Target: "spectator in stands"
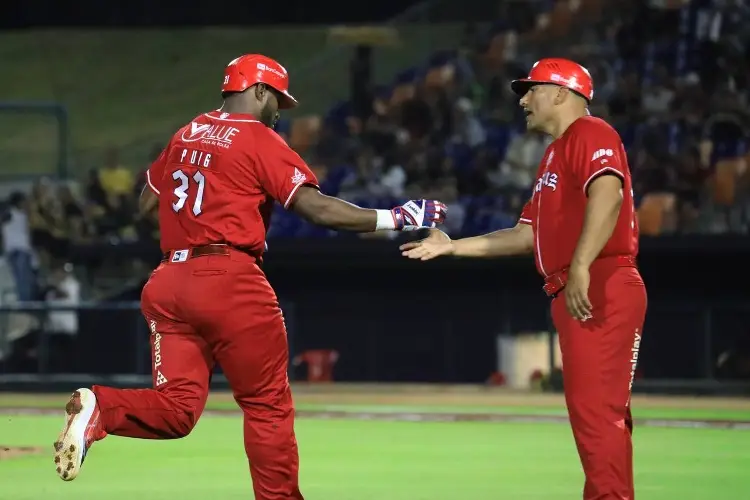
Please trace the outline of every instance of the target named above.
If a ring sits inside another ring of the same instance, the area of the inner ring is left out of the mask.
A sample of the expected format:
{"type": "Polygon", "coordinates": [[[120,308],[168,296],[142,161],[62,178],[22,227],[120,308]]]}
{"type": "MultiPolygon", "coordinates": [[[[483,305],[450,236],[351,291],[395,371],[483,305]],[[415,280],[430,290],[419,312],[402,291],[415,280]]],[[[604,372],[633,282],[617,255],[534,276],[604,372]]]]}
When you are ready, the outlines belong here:
{"type": "MultiPolygon", "coordinates": [[[[451,98],[448,94],[447,89],[435,87],[426,87],[421,90],[419,94],[429,107],[432,120],[431,143],[434,145],[443,143],[449,139],[453,130],[454,110],[454,105],[451,98]]],[[[467,100],[471,107],[471,101],[467,100]]]]}
{"type": "Polygon", "coordinates": [[[127,227],[132,220],[132,194],[135,183],[135,178],[132,172],[120,163],[119,152],[116,148],[112,147],[107,150],[104,166],[98,172],[98,179],[106,197],[107,232],[118,234],[123,227],[127,227]]]}
{"type": "Polygon", "coordinates": [[[634,190],[641,195],[652,193],[663,193],[674,192],[676,173],[668,155],[660,155],[643,147],[636,152],[633,170],[633,180],[634,190]]]}
{"type": "Polygon", "coordinates": [[[351,201],[357,199],[366,198],[370,195],[377,196],[379,190],[381,191],[378,177],[374,162],[375,160],[375,153],[373,149],[368,147],[363,150],[356,159],[356,168],[350,171],[340,184],[339,196],[346,200],[351,201]]]}
{"type": "Polygon", "coordinates": [[[35,279],[33,267],[33,250],[31,244],[31,236],[27,211],[27,198],[22,192],[13,192],[10,197],[7,208],[2,215],[3,252],[10,267],[15,283],[18,301],[30,301],[35,299],[35,279]]]}
{"type": "Polygon", "coordinates": [[[466,209],[458,200],[458,186],[455,178],[451,177],[447,177],[438,182],[435,191],[435,195],[439,195],[441,200],[447,205],[451,221],[446,218],[446,222],[443,226],[443,230],[450,235],[458,235],[462,231],[466,216],[466,209]]]}
{"type": "Polygon", "coordinates": [[[395,199],[403,199],[404,195],[405,185],[407,177],[404,168],[399,164],[392,161],[387,157],[382,159],[384,165],[386,165],[382,174],[380,177],[380,182],[385,194],[395,199]]]}
{"type": "MultiPolygon", "coordinates": [[[[359,145],[359,141],[345,133],[336,130],[329,124],[324,124],[321,129],[317,144],[314,149],[314,156],[316,161],[312,161],[313,164],[319,161],[325,165],[332,166],[339,165],[354,153],[359,145]]],[[[323,180],[319,176],[318,180],[323,180]]]]}
{"type": "Polygon", "coordinates": [[[748,115],[743,109],[743,104],[738,93],[726,91],[717,95],[715,99],[714,110],[705,122],[701,147],[701,152],[704,163],[713,164],[720,160],[738,158],[745,155],[747,151],[748,127],[748,115]]]}
{"type": "Polygon", "coordinates": [[[138,214],[134,222],[134,228],[136,239],[145,242],[152,241],[159,242],[158,210],[155,210],[148,214],[138,214]]]}
{"type": "Polygon", "coordinates": [[[29,224],[31,231],[31,239],[33,247],[37,250],[42,267],[47,268],[51,258],[56,257],[61,258],[66,256],[68,251],[67,241],[65,237],[65,221],[62,207],[57,197],[51,180],[42,177],[32,187],[31,196],[29,204],[29,224]]]}
{"type": "Polygon", "coordinates": [[[103,167],[98,171],[98,175],[100,184],[108,198],[110,206],[114,206],[116,202],[112,203],[112,200],[131,194],[134,183],[134,177],[132,172],[127,168],[123,166],[120,162],[118,149],[111,147],[107,151],[103,167]]]}
{"type": "Polygon", "coordinates": [[[459,193],[463,196],[478,196],[486,194],[490,188],[488,180],[488,172],[496,168],[498,161],[498,157],[492,150],[485,148],[479,148],[473,158],[473,163],[471,168],[456,172],[456,176],[459,193]]]}
{"type": "Polygon", "coordinates": [[[742,58],[738,56],[748,48],[743,46],[743,33],[746,37],[747,27],[748,8],[746,2],[718,1],[711,2],[697,2],[694,36],[698,47],[697,60],[698,69],[706,91],[711,94],[718,91],[731,80],[742,58]]]}
{"type": "Polygon", "coordinates": [[[398,137],[400,133],[400,129],[397,122],[394,118],[395,111],[388,104],[388,95],[387,91],[380,89],[376,94],[373,104],[373,113],[364,125],[364,130],[362,136],[362,140],[373,148],[380,155],[394,154],[397,148],[399,142],[398,137]]]}
{"type": "Polygon", "coordinates": [[[494,187],[500,189],[504,188],[527,189],[533,184],[537,169],[547,147],[552,142],[550,137],[535,131],[526,131],[525,133],[517,135],[510,142],[504,159],[497,168],[488,173],[488,180],[494,187]]]}
{"type": "Polygon", "coordinates": [[[678,121],[681,128],[682,139],[683,143],[691,145],[699,144],[701,138],[703,133],[704,124],[705,104],[706,98],[701,88],[700,79],[696,73],[691,72],[676,81],[675,92],[675,96],[672,102],[672,108],[674,118],[678,121]]]}
{"type": "Polygon", "coordinates": [[[710,174],[708,169],[701,163],[699,150],[696,145],[682,152],[678,160],[678,166],[674,181],[675,189],[678,200],[678,209],[679,225],[683,232],[694,232],[699,230],[699,219],[702,202],[703,187],[710,174]]]}
{"type": "Polygon", "coordinates": [[[675,96],[675,91],[666,67],[660,65],[654,71],[653,79],[650,84],[646,86],[641,98],[641,107],[645,112],[657,117],[661,117],[670,111],[672,102],[675,96]]]}
{"type": "Polygon", "coordinates": [[[486,132],[481,122],[476,115],[472,101],[466,97],[461,97],[455,102],[452,129],[452,135],[451,140],[455,143],[462,143],[473,149],[482,144],[486,141],[486,132]]]}
{"type": "MultiPolygon", "coordinates": [[[[46,356],[47,368],[50,372],[65,373],[73,371],[76,362],[74,347],[75,338],[78,332],[78,313],[74,311],[49,311],[43,324],[34,322],[23,331],[10,335],[11,353],[7,361],[8,367],[12,372],[27,373],[34,373],[39,371],[41,339],[45,335],[47,352],[55,356],[46,356]]],[[[81,285],[72,272],[72,265],[53,260],[46,285],[40,294],[49,305],[70,306],[79,305],[81,298],[81,285]]]]}
{"type": "MultiPolygon", "coordinates": [[[[68,263],[56,263],[49,276],[47,289],[44,295],[47,304],[55,306],[76,306],[80,304],[81,298],[81,284],[73,273],[73,266],[68,263]]],[[[75,336],[78,332],[78,313],[74,311],[49,311],[46,327],[48,333],[70,337],[75,336]]]]}
{"type": "MultiPolygon", "coordinates": [[[[550,140],[533,134],[515,135],[513,131],[524,122],[516,98],[509,90],[507,80],[526,75],[526,61],[547,44],[587,62],[599,88],[590,110],[594,115],[610,118],[622,137],[632,161],[637,194],[653,193],[673,202],[685,231],[703,228],[695,213],[706,211],[709,167],[729,151],[736,159],[746,152],[738,127],[728,133],[725,116],[747,105],[745,101],[710,110],[705,90],[722,84],[723,93],[746,92],[750,83],[750,32],[741,29],[749,9],[741,2],[717,3],[712,1],[684,3],[657,1],[611,3],[606,10],[572,1],[568,7],[580,14],[569,18],[549,1],[498,3],[499,21],[489,26],[468,22],[456,51],[436,51],[422,67],[431,69],[423,79],[417,65],[398,74],[391,89],[374,88],[371,113],[362,113],[358,97],[333,109],[350,114],[337,120],[337,125],[321,135],[313,160],[338,171],[326,189],[342,188],[346,197],[364,199],[381,196],[408,197],[410,192],[438,191],[457,186],[469,219],[464,229],[471,231],[491,222],[499,227],[511,220],[532,186],[537,166],[550,140]],[[723,68],[719,83],[704,82],[706,68],[723,68]],[[705,164],[696,163],[694,146],[701,142],[705,164]],[[487,193],[498,199],[486,204],[487,193]],[[707,53],[714,61],[699,60],[707,53]],[[358,127],[343,126],[356,120],[358,127]]],[[[473,19],[488,19],[494,4],[479,6],[473,19]]],[[[674,209],[669,208],[664,231],[673,231],[674,209]]],[[[360,87],[359,95],[364,95],[361,74],[349,82],[360,87]]]]}
{"type": "Polygon", "coordinates": [[[406,133],[405,140],[424,143],[428,140],[433,129],[433,122],[434,116],[429,104],[422,97],[417,96],[406,100],[401,106],[401,126],[406,133]]]}
{"type": "Polygon", "coordinates": [[[641,88],[637,73],[633,72],[629,72],[622,77],[618,83],[618,90],[609,102],[609,111],[613,116],[622,118],[629,122],[638,122],[641,115],[641,104],[642,100],[641,93],[641,88]]]}
{"type": "Polygon", "coordinates": [[[507,123],[513,120],[519,108],[517,105],[518,98],[511,94],[507,82],[512,79],[518,77],[525,77],[525,70],[519,73],[502,69],[491,76],[487,84],[486,96],[484,106],[487,111],[487,116],[501,122],[507,123]]]}
{"type": "Polygon", "coordinates": [[[58,198],[62,208],[65,220],[66,238],[70,244],[77,244],[90,241],[93,234],[93,229],[87,217],[83,206],[74,195],[71,187],[67,184],[61,184],[58,189],[58,198]]]}
{"type": "Polygon", "coordinates": [[[96,206],[100,208],[99,212],[103,214],[107,205],[107,195],[100,181],[99,172],[95,169],[90,169],[86,185],[86,198],[92,206],[96,206]]]}

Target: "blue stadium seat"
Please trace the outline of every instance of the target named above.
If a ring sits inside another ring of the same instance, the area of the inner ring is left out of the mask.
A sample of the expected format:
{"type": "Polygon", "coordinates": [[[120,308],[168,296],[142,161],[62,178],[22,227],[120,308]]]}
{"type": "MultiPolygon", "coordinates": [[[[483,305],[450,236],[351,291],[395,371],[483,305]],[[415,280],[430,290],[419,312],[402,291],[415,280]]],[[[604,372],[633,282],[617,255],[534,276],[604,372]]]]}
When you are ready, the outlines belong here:
{"type": "Polygon", "coordinates": [[[268,238],[271,239],[278,237],[292,237],[297,232],[299,227],[302,223],[302,220],[294,214],[283,209],[280,205],[275,205],[271,220],[271,225],[268,232],[268,238]]]}
{"type": "Polygon", "coordinates": [[[471,167],[474,153],[473,149],[468,145],[463,143],[449,142],[445,147],[445,153],[453,162],[455,169],[460,171],[465,170],[471,167]]]}
{"type": "Polygon", "coordinates": [[[341,184],[348,174],[352,171],[353,167],[349,165],[338,165],[329,168],[325,179],[321,183],[321,191],[328,195],[336,195],[339,193],[341,184]]]}
{"type": "Polygon", "coordinates": [[[493,122],[485,121],[484,125],[486,133],[486,145],[496,154],[501,158],[504,157],[509,143],[512,136],[512,131],[510,127],[506,125],[493,122]]]}
{"type": "Polygon", "coordinates": [[[352,115],[352,107],[350,101],[340,101],[329,109],[324,118],[324,124],[328,127],[332,128],[337,134],[348,135],[348,131],[347,118],[352,115]]]}
{"type": "Polygon", "coordinates": [[[633,124],[627,123],[623,123],[615,127],[620,136],[627,150],[628,149],[635,145],[637,137],[637,127],[633,124]]]}

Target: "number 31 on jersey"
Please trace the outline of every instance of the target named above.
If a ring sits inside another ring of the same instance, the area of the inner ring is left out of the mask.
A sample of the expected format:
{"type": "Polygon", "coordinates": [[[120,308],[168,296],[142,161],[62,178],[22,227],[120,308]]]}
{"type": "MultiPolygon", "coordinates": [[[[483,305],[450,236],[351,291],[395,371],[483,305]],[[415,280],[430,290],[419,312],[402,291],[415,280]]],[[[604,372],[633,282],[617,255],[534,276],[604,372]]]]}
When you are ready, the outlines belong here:
{"type": "MultiPolygon", "coordinates": [[[[176,213],[183,209],[189,197],[188,193],[193,191],[191,188],[191,179],[182,170],[178,170],[172,173],[172,178],[180,184],[173,190],[177,200],[171,204],[173,209],[176,213]]],[[[192,176],[192,180],[196,186],[195,200],[192,205],[192,211],[195,216],[199,216],[202,212],[202,205],[205,186],[205,177],[200,171],[196,171],[192,176]]]]}
{"type": "MultiPolygon", "coordinates": [[[[177,170],[172,174],[172,178],[179,183],[174,190],[174,194],[177,199],[172,203],[172,207],[175,212],[181,211],[184,207],[188,200],[189,194],[195,191],[195,199],[192,205],[192,211],[194,216],[199,216],[202,211],[202,207],[205,185],[205,176],[198,170],[191,177],[182,170],[177,170]],[[194,184],[195,188],[190,186],[194,184]]],[[[180,154],[179,163],[199,168],[210,168],[213,155],[204,151],[184,148],[180,154]]]]}

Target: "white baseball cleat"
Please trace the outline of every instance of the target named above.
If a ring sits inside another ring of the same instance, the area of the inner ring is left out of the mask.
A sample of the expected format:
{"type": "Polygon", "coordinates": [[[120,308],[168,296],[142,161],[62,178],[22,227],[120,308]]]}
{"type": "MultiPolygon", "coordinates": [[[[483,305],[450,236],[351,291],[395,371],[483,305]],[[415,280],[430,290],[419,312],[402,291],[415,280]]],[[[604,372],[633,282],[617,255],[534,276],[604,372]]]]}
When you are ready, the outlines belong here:
{"type": "Polygon", "coordinates": [[[89,389],[83,388],[74,392],[65,407],[66,419],[63,429],[54,445],[56,470],[61,479],[68,481],[75,479],[79,473],[83,462],[90,447],[94,441],[101,439],[106,435],[99,426],[100,413],[95,394],[89,389]]]}

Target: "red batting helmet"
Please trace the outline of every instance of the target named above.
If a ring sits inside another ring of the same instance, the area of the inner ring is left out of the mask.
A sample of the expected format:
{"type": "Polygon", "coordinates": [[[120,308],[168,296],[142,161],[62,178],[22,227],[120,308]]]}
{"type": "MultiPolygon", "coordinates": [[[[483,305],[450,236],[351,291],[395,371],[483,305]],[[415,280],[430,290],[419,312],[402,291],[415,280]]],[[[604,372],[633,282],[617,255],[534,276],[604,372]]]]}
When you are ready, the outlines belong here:
{"type": "Polygon", "coordinates": [[[580,95],[590,102],[593,98],[594,91],[592,77],[587,69],[571,60],[560,58],[548,58],[537,61],[533,66],[527,78],[511,81],[511,89],[519,96],[524,96],[533,85],[542,84],[553,84],[567,88],[580,95]]]}
{"type": "Polygon", "coordinates": [[[286,69],[276,61],[266,56],[258,54],[246,54],[235,59],[229,63],[225,70],[222,92],[241,92],[258,83],[264,83],[280,93],[279,108],[286,109],[295,107],[298,103],[294,97],[288,92],[289,78],[286,69]]]}

